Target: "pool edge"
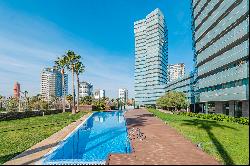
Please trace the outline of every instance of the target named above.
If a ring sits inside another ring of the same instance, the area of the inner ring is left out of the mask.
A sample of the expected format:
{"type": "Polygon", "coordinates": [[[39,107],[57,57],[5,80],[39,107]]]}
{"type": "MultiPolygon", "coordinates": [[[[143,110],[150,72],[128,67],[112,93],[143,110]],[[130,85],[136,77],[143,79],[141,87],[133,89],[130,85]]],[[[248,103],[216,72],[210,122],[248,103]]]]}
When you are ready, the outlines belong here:
{"type": "Polygon", "coordinates": [[[57,149],[63,144],[64,144],[67,139],[80,128],[82,124],[83,124],[92,116],[97,112],[91,112],[87,118],[86,118],[79,124],[65,137],[61,140],[60,139],[60,143],[59,141],[58,144],[54,147],[39,160],[40,161],[35,162],[35,165],[44,165],[44,163],[43,163],[45,159],[57,149]]]}

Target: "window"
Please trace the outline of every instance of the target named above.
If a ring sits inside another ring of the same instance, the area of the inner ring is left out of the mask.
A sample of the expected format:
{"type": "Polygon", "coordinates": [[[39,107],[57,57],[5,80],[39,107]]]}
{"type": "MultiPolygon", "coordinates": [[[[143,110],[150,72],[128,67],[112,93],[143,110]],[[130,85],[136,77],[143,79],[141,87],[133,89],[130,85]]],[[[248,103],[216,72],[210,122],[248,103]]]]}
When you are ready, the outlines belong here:
{"type": "Polygon", "coordinates": [[[242,102],[238,101],[236,101],[235,104],[235,110],[234,108],[235,112],[234,110],[234,116],[237,117],[241,117],[242,115],[242,102]]]}
{"type": "Polygon", "coordinates": [[[228,115],[229,115],[229,103],[227,102],[226,101],[223,105],[223,114],[228,115]]]}

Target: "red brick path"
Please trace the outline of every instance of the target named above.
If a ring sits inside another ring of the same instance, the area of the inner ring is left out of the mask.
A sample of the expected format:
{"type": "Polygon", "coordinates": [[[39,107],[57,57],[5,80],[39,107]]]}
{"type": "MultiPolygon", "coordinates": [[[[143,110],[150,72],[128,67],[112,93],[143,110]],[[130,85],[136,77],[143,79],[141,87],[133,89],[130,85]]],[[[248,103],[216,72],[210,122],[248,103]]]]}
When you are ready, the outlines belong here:
{"type": "Polygon", "coordinates": [[[133,153],[127,155],[117,154],[111,154],[106,164],[115,165],[121,164],[126,165],[158,165],[162,164],[169,165],[216,165],[220,164],[216,160],[198,148],[193,144],[181,135],[174,129],[170,127],[147,111],[143,109],[135,109],[137,110],[132,110],[125,113],[129,131],[133,128],[140,128],[142,133],[146,134],[146,139],[142,140],[134,139],[131,141],[134,151],[133,153]]]}

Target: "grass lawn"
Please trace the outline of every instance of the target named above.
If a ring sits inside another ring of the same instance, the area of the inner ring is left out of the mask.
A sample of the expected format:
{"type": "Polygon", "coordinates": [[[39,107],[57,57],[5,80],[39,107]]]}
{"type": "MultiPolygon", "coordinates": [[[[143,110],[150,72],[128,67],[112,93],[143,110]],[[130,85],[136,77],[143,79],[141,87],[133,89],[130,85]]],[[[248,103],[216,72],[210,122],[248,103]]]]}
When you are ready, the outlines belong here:
{"type": "Polygon", "coordinates": [[[72,114],[67,112],[65,113],[55,114],[28,118],[16,120],[4,121],[0,121],[0,165],[17,155],[21,153],[32,146],[50,136],[64,127],[83,116],[87,112],[80,112],[74,115],[70,115],[72,114]]]}
{"type": "Polygon", "coordinates": [[[182,135],[196,144],[201,143],[201,146],[204,151],[213,156],[219,161],[224,164],[230,164],[234,165],[245,164],[243,165],[249,164],[249,125],[243,125],[235,123],[224,122],[220,122],[212,120],[206,120],[180,115],[163,113],[157,110],[153,109],[147,109],[151,112],[156,116],[164,121],[169,125],[179,131],[182,135]]]}

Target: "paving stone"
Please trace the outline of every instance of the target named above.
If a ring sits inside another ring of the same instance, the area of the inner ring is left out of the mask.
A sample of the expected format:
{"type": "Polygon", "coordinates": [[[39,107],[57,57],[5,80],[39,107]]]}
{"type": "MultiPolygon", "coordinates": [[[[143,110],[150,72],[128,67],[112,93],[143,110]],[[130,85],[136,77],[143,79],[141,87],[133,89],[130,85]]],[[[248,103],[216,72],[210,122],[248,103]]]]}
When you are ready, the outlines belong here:
{"type": "Polygon", "coordinates": [[[134,128],[138,128],[146,135],[146,139],[141,141],[137,139],[132,139],[131,144],[134,149],[134,153],[124,155],[120,154],[111,154],[107,163],[107,164],[112,165],[120,165],[118,164],[127,165],[163,165],[161,164],[170,165],[219,165],[220,163],[206,153],[199,149],[190,141],[186,139],[174,129],[166,124],[161,120],[153,116],[153,114],[144,109],[136,109],[125,112],[125,117],[127,122],[128,132],[129,132],[134,128]],[[135,157],[128,161],[128,155],[134,155],[135,157]]]}

